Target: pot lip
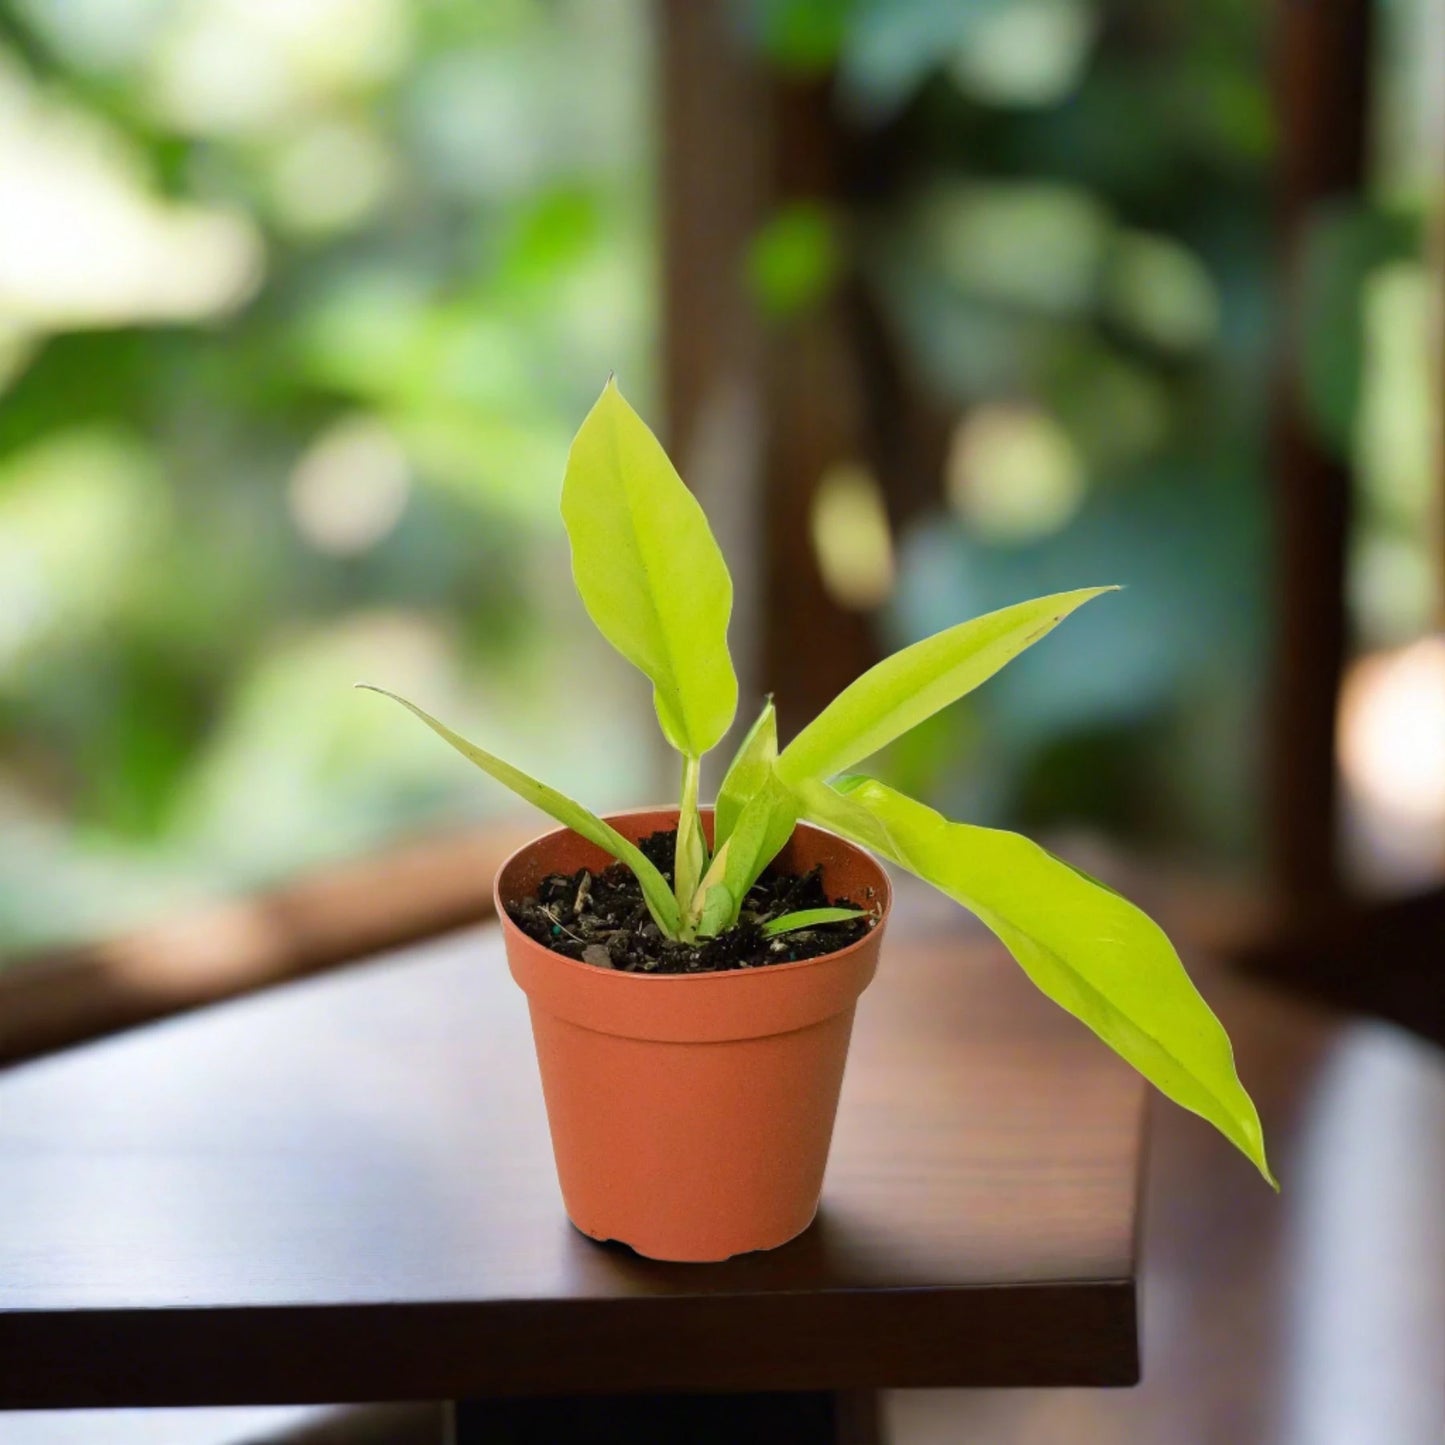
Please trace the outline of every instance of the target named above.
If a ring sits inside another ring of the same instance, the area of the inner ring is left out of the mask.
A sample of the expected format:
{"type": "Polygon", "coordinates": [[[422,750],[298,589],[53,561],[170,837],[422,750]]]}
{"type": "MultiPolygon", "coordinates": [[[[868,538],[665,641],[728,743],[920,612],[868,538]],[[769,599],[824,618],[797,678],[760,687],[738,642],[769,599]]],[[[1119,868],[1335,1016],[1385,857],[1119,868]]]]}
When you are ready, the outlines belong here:
{"type": "MultiPolygon", "coordinates": [[[[500,880],[517,859],[550,838],[575,831],[563,825],[541,833],[514,850],[497,869],[493,881],[493,901],[498,922],[505,932],[520,942],[532,945],[553,965],[593,980],[616,980],[643,986],[698,984],[722,985],[727,980],[741,982],[772,976],[784,976],[848,959],[875,942],[889,918],[893,899],[892,883],[881,863],[868,850],[821,826],[800,820],[794,825],[831,839],[870,860],[877,868],[882,882],[877,919],[869,930],[844,948],[809,959],[763,966],[683,974],[651,974],[603,969],[553,951],[521,931],[507,913],[500,892],[500,880]]],[[[636,816],[661,813],[676,815],[679,810],[674,804],[620,810],[603,815],[603,821],[610,823],[636,816]]],[[[712,806],[699,806],[700,814],[712,814],[712,806]]]]}

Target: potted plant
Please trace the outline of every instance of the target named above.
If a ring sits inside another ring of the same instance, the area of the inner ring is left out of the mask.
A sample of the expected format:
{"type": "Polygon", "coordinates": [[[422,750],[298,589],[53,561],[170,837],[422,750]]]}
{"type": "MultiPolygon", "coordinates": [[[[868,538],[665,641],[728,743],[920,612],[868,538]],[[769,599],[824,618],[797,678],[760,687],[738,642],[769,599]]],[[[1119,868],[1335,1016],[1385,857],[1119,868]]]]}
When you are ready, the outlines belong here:
{"type": "Polygon", "coordinates": [[[1108,586],[1039,597],[957,625],[902,650],[859,677],[780,751],[771,701],[766,702],[728,768],[712,810],[699,806],[700,762],[733,724],[739,691],[726,642],[732,582],[704,514],[652,434],[610,380],[571,445],[561,497],[576,587],[598,630],[652,681],[658,722],[682,761],[679,805],[601,818],[396,698],[464,756],[564,825],[523,848],[500,869],[494,888],[511,973],[527,994],[565,1207],[581,1231],[666,1260],[712,1260],[781,1244],[806,1228],[816,1211],[856,1001],[873,976],[890,906],[888,879],[870,852],[914,873],[979,916],[1034,982],[1173,1100],[1211,1121],[1270,1181],[1256,1109],[1236,1076],[1229,1040],[1158,926],[1121,896],[1017,834],[952,821],[879,781],[847,771],[979,684],[1108,586]]]}

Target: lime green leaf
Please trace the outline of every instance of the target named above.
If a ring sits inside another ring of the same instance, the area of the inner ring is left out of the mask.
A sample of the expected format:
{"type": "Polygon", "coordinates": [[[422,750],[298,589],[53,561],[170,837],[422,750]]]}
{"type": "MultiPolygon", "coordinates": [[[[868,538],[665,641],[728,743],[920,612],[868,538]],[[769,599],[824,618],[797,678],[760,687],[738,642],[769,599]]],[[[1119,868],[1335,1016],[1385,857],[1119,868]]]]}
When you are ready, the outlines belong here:
{"type": "Polygon", "coordinates": [[[708,888],[706,898],[702,909],[698,932],[702,937],[711,937],[730,925],[736,915],[735,901],[727,887],[721,884],[714,884],[708,888]]]}
{"type": "Polygon", "coordinates": [[[981,684],[1085,602],[1115,588],[1099,587],[1056,594],[1011,606],[950,628],[901,650],[870,669],[849,686],[783,750],[776,765],[780,776],[790,785],[840,772],[875,752],[981,684]]]}
{"type": "Polygon", "coordinates": [[[850,779],[842,792],[816,783],[803,788],[805,814],[862,844],[875,848],[968,908],[998,936],[1043,993],[1084,1023],[1168,1097],[1212,1123],[1252,1161],[1271,1185],[1257,1110],[1237,1077],[1228,1036],[1195,988],[1164,932],[1140,910],[1020,835],[949,821],[933,810],[871,779],[850,779]]]}
{"type": "Polygon", "coordinates": [[[770,696],[738,749],[718,790],[714,818],[714,845],[719,848],[732,833],[743,807],[765,784],[777,755],[776,712],[770,696]]]}
{"type": "Polygon", "coordinates": [[[726,847],[729,855],[725,864],[724,879],[739,906],[759,876],[791,837],[798,818],[798,804],[793,795],[770,770],[762,786],[745,805],[726,847]]]}
{"type": "Polygon", "coordinates": [[[589,614],[606,639],[653,682],[656,712],[667,740],[686,756],[699,757],[716,744],[732,723],[738,688],[726,640],[733,584],[700,505],[684,485],[656,438],[610,380],[571,444],[562,493],[562,514],[571,543],[574,580],[589,614]]]}
{"type": "Polygon", "coordinates": [[[770,769],[762,785],[743,807],[733,832],[717,851],[699,887],[698,896],[706,900],[713,885],[724,884],[732,900],[732,911],[725,924],[734,923],[746,895],[762,872],[790,838],[798,818],[798,801],[770,769]]]}
{"type": "Polygon", "coordinates": [[[387,690],[367,684],[357,686],[392,699],[411,712],[463,756],[530,803],[626,864],[637,877],[652,917],[667,937],[678,937],[680,923],[678,906],[664,877],[643,853],[611,826],[578,803],[464,739],[415,704],[387,690]]]}
{"type": "Polygon", "coordinates": [[[773,919],[763,925],[763,933],[770,937],[825,924],[841,922],[864,916],[864,910],[840,907],[822,907],[792,912],[773,919]]]}

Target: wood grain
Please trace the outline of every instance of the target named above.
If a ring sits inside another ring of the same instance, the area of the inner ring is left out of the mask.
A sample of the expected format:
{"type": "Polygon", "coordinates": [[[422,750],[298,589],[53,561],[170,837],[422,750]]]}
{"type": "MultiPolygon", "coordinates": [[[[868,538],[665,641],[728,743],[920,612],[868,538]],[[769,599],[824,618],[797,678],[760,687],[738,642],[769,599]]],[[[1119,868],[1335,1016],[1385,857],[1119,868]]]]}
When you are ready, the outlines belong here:
{"type": "Polygon", "coordinates": [[[1329,1440],[1358,1445],[1440,1445],[1445,1432],[1445,1053],[1393,1026],[1328,1010],[1215,970],[1198,976],[1234,1040],[1241,1074],[1256,1097],[1283,1193],[1266,1190],[1242,1159],[1221,1158],[1213,1131],[1192,1115],[1155,1101],[1141,1280],[1144,1380],[1137,1391],[904,1392],[888,1397],[889,1437],[897,1445],[947,1445],[976,1440],[1001,1445],[1096,1441],[1117,1445],[1292,1445],[1329,1440]]]}
{"type": "Polygon", "coordinates": [[[716,1266],[667,1266],[586,1241],[560,1211],[522,997],[507,978],[497,937],[485,928],[16,1069],[0,1080],[0,1407],[314,1402],[665,1390],[827,1390],[916,1385],[1130,1383],[1137,1375],[1133,1270],[1143,1086],[1075,1024],[1049,1007],[993,948],[905,942],[890,949],[861,1009],[820,1221],[785,1249],[716,1266]]]}

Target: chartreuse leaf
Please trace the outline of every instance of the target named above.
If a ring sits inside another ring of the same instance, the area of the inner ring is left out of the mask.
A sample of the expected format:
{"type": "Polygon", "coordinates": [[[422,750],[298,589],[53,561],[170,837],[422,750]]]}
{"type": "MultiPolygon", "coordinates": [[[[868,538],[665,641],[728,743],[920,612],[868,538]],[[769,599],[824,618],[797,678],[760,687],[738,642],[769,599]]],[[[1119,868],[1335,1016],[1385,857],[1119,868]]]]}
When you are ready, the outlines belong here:
{"type": "Polygon", "coordinates": [[[774,918],[763,925],[763,934],[770,937],[825,924],[840,922],[863,916],[863,910],[841,907],[822,907],[797,911],[774,918]]]}
{"type": "Polygon", "coordinates": [[[762,785],[745,804],[731,834],[717,851],[698,891],[700,896],[710,900],[712,887],[721,884],[727,889],[732,909],[721,926],[728,926],[736,922],[743,901],[758,877],[790,838],[798,818],[798,801],[769,768],[762,785]]]}
{"type": "Polygon", "coordinates": [[[736,902],[727,887],[721,883],[708,886],[702,907],[697,931],[701,937],[711,937],[730,925],[737,915],[736,902]]]}
{"type": "Polygon", "coordinates": [[[662,931],[669,937],[677,938],[680,928],[679,911],[673,894],[662,874],[632,842],[578,803],[464,739],[421,708],[398,695],[368,684],[357,684],[364,689],[376,692],[401,704],[471,762],[535,806],[624,863],[637,877],[650,913],[662,931]]]}
{"type": "Polygon", "coordinates": [[[1228,1036],[1195,988],[1164,932],[1139,909],[1020,835],[950,821],[929,808],[871,779],[850,779],[835,789],[816,783],[802,787],[805,814],[864,845],[873,847],[968,908],[999,937],[1031,979],[1045,994],[1085,1024],[1168,1097],[1212,1123],[1250,1159],[1272,1186],[1257,1111],[1237,1076],[1228,1036]]]}
{"type": "Polygon", "coordinates": [[[1096,587],[1043,597],[1011,606],[957,625],[899,651],[867,671],[845,689],[784,749],[777,761],[778,774],[790,785],[828,777],[853,766],[985,681],[1082,604],[1114,588],[1096,587]]]}
{"type": "Polygon", "coordinates": [[[739,905],[763,871],[791,837],[798,819],[798,802],[770,769],[759,789],[744,807],[732,836],[728,839],[724,879],[739,905]]]}
{"type": "Polygon", "coordinates": [[[744,806],[764,785],[770,774],[778,753],[775,709],[770,696],[740,745],[719,788],[714,811],[714,847],[720,847],[730,837],[744,806]]]}
{"type": "Polygon", "coordinates": [[[658,441],[610,379],[571,444],[562,492],[562,514],[571,544],[574,580],[588,613],[607,640],[653,682],[656,712],[667,740],[684,755],[698,759],[721,739],[735,715],[738,688],[725,637],[733,598],[730,576],[701,507],[681,480],[658,441]]]}

